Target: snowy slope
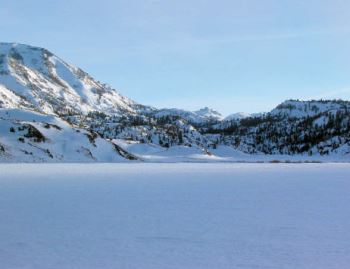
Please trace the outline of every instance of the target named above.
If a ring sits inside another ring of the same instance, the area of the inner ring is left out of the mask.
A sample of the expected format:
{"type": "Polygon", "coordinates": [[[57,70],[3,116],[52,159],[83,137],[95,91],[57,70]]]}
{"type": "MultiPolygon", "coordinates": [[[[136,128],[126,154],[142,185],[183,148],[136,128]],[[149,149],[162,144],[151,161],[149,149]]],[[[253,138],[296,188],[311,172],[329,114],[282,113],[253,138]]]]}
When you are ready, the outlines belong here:
{"type": "Polygon", "coordinates": [[[205,107],[196,111],[194,111],[194,113],[200,116],[208,119],[214,121],[219,121],[223,119],[223,117],[219,112],[207,107],[205,107]]]}
{"type": "Polygon", "coordinates": [[[349,102],[338,100],[340,101],[307,101],[291,100],[287,100],[279,105],[269,113],[273,116],[278,116],[290,118],[300,118],[311,117],[327,112],[335,112],[339,110],[344,109],[350,110],[350,104],[349,102]]]}
{"type": "Polygon", "coordinates": [[[0,162],[119,162],[125,160],[118,152],[113,144],[101,138],[96,134],[72,126],[56,117],[23,110],[13,109],[0,109],[0,162]]]}
{"type": "Polygon", "coordinates": [[[225,117],[225,121],[238,120],[239,120],[252,116],[249,113],[239,112],[231,114],[229,116],[225,117]]]}
{"type": "Polygon", "coordinates": [[[169,109],[161,109],[157,111],[155,111],[154,115],[156,118],[167,117],[167,116],[172,117],[179,117],[193,124],[198,125],[206,124],[207,123],[219,121],[223,119],[223,116],[218,112],[214,110],[207,107],[206,107],[196,111],[188,111],[180,109],[175,108],[169,109]]]}
{"type": "Polygon", "coordinates": [[[169,148],[165,148],[155,144],[151,144],[141,143],[133,141],[129,141],[121,139],[116,139],[112,141],[126,151],[134,155],[140,160],[147,162],[171,163],[174,162],[212,162],[227,161],[227,159],[216,156],[200,147],[196,146],[190,146],[179,145],[173,146],[169,148]]]}
{"type": "Polygon", "coordinates": [[[79,113],[86,113],[97,110],[107,113],[133,113],[141,107],[133,101],[121,95],[115,90],[106,85],[95,80],[82,70],[67,63],[50,52],[45,49],[14,43],[0,43],[0,96],[4,96],[0,104],[2,107],[11,108],[16,108],[23,107],[35,109],[40,112],[61,114],[69,111],[79,113]]]}

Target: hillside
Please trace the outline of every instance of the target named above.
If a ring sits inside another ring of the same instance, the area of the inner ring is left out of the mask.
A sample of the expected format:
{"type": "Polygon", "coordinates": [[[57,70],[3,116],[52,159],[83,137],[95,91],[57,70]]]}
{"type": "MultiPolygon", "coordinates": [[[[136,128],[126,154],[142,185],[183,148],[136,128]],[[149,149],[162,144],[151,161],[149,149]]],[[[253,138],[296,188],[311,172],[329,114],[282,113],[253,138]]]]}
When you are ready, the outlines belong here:
{"type": "Polygon", "coordinates": [[[115,90],[110,87],[95,80],[85,72],[80,69],[69,64],[45,49],[25,45],[9,43],[0,43],[0,91],[2,107],[12,108],[17,107],[32,109],[45,113],[65,114],[68,113],[81,113],[85,114],[91,111],[99,111],[107,113],[134,113],[144,107],[121,95],[115,90]]]}
{"type": "Polygon", "coordinates": [[[0,117],[1,123],[0,146],[0,161],[28,161],[59,162],[88,161],[111,162],[133,159],[156,161],[246,161],[294,158],[300,160],[313,158],[319,160],[350,160],[350,102],[339,100],[313,100],[309,101],[287,100],[269,112],[256,114],[234,113],[225,118],[218,112],[207,107],[196,111],[189,111],[173,108],[158,109],[140,104],[124,96],[109,86],[93,78],[84,71],[66,62],[46,49],[12,43],[0,43],[0,117]]]}
{"type": "Polygon", "coordinates": [[[23,110],[13,109],[0,109],[0,162],[120,162],[126,159],[122,154],[117,146],[96,134],[83,129],[73,127],[57,117],[23,110]]]}

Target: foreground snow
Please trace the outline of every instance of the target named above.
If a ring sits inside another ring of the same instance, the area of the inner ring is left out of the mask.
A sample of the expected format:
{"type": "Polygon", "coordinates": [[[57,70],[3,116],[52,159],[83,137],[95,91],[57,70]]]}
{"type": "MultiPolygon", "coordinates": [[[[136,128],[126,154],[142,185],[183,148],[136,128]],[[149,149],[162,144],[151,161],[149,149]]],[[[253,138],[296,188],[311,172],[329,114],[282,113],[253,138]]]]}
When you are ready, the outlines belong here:
{"type": "Polygon", "coordinates": [[[205,162],[249,162],[253,163],[262,162],[334,162],[350,163],[350,158],[349,153],[345,154],[335,154],[323,156],[319,155],[310,156],[306,154],[292,155],[280,155],[276,154],[272,155],[258,154],[248,154],[229,146],[221,145],[214,149],[210,149],[210,151],[206,151],[202,148],[195,146],[190,147],[177,145],[169,148],[168,149],[155,144],[140,143],[140,142],[118,139],[114,139],[113,142],[121,148],[134,156],[139,160],[145,162],[167,163],[184,162],[192,162],[196,163],[205,162]]]}
{"type": "Polygon", "coordinates": [[[350,164],[139,164],[131,164],[0,164],[0,267],[8,269],[21,268],[49,269],[92,268],[299,268],[350,268],[350,208],[350,164]]]}

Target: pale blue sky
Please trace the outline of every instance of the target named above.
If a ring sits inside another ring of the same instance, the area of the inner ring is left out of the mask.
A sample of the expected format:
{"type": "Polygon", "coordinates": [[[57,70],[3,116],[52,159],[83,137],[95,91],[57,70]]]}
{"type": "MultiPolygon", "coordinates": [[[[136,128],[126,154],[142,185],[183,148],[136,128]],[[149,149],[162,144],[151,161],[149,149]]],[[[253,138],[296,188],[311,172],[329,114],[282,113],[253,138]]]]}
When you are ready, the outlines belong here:
{"type": "Polygon", "coordinates": [[[152,0],[101,0],[97,1],[81,0],[58,1],[42,0],[0,0],[0,41],[24,43],[44,47],[71,63],[82,68],[100,81],[107,82],[125,95],[139,102],[158,107],[176,107],[194,110],[206,105],[226,114],[239,111],[256,112],[269,110],[282,101],[291,98],[339,98],[350,99],[350,1],[346,0],[214,0],[152,0]]]}

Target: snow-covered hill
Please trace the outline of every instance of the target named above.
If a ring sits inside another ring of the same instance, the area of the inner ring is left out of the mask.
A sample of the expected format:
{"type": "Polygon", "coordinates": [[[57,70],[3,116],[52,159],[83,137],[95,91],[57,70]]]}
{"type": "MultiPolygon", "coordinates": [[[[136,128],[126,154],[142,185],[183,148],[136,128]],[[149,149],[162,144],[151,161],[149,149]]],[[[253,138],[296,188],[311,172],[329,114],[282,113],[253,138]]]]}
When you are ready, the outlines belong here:
{"type": "Polygon", "coordinates": [[[30,108],[41,112],[48,113],[64,114],[69,112],[86,114],[91,111],[99,111],[107,113],[134,113],[143,107],[131,100],[121,95],[115,90],[110,87],[95,80],[85,72],[80,69],[69,64],[45,49],[20,44],[10,43],[0,43],[0,89],[1,103],[2,107],[11,108],[30,108]]]}
{"type": "Polygon", "coordinates": [[[219,121],[223,119],[223,116],[218,112],[210,108],[206,107],[203,108],[198,110],[194,112],[196,114],[200,116],[208,119],[212,121],[219,121]]]}
{"type": "Polygon", "coordinates": [[[237,112],[237,113],[230,114],[229,116],[225,117],[225,121],[238,120],[239,120],[250,117],[251,115],[248,113],[241,112],[237,112]]]}
{"type": "Polygon", "coordinates": [[[133,159],[157,161],[220,161],[245,160],[268,160],[272,158],[287,159],[283,156],[297,156],[309,159],[330,156],[334,159],[350,160],[350,102],[338,100],[318,101],[308,101],[288,100],[279,105],[270,112],[255,114],[235,113],[225,118],[218,112],[207,107],[194,112],[173,108],[158,109],[140,104],[123,96],[114,89],[96,80],[80,69],[69,64],[45,49],[14,43],[0,43],[0,161],[60,161],[65,162],[80,161],[119,161],[127,159],[133,159]],[[273,157],[262,158],[265,154],[273,157]]]}
{"type": "Polygon", "coordinates": [[[293,155],[307,155],[312,156],[317,155],[326,156],[324,155],[342,156],[350,159],[350,102],[341,100],[315,101],[308,101],[288,100],[279,105],[270,112],[258,116],[235,120],[225,125],[221,124],[210,130],[211,137],[219,137],[219,143],[229,144],[240,150],[250,153],[278,154],[293,155]]]}
{"type": "Polygon", "coordinates": [[[77,128],[52,115],[39,114],[39,113],[16,109],[0,109],[0,162],[97,162],[120,162],[125,160],[125,159],[117,146],[96,134],[83,129],[77,128]]]}
{"type": "Polygon", "coordinates": [[[322,100],[316,101],[314,100],[310,101],[288,100],[279,105],[269,113],[273,116],[288,118],[295,118],[297,119],[309,117],[313,117],[326,112],[330,112],[335,113],[340,110],[344,110],[345,109],[350,111],[350,103],[346,101],[337,100],[337,101],[333,100],[329,100],[323,101],[322,100]]]}
{"type": "Polygon", "coordinates": [[[223,117],[220,113],[214,110],[207,107],[206,107],[196,111],[188,111],[180,109],[175,108],[169,109],[161,109],[156,111],[155,110],[153,115],[157,118],[168,117],[178,117],[183,119],[195,125],[201,125],[213,122],[222,121],[223,117]]]}

